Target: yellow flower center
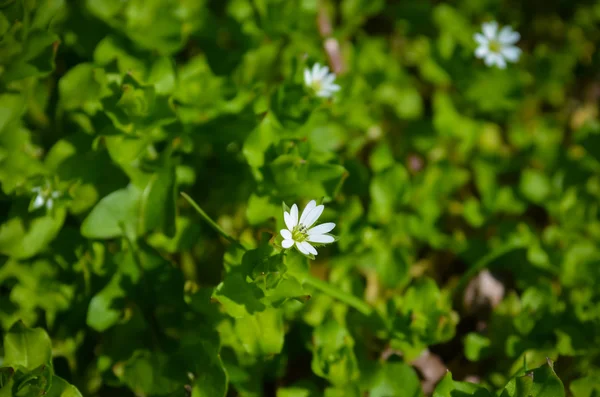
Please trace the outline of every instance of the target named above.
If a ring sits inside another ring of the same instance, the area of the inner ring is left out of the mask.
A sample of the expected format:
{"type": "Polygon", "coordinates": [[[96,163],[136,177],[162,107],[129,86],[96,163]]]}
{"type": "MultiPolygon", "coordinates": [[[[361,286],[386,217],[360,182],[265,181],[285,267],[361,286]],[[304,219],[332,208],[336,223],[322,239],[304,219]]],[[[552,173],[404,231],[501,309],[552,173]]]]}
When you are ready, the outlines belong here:
{"type": "Polygon", "coordinates": [[[496,53],[500,53],[502,46],[500,42],[496,40],[490,40],[489,45],[489,50],[492,52],[496,53]]]}
{"type": "Polygon", "coordinates": [[[297,242],[301,242],[307,240],[308,236],[307,232],[308,228],[301,224],[297,224],[292,231],[292,239],[297,242]]]}
{"type": "Polygon", "coordinates": [[[316,92],[318,92],[321,90],[322,86],[322,81],[320,80],[313,80],[311,84],[311,88],[316,92]]]}

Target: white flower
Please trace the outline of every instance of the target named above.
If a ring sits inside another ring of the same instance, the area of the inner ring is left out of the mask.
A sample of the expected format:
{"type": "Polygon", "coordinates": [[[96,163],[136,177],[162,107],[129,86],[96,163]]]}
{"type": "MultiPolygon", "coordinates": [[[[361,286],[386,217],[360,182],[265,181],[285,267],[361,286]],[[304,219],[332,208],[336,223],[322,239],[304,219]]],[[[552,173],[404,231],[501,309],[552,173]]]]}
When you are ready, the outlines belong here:
{"type": "Polygon", "coordinates": [[[314,63],[312,70],[305,68],[304,73],[304,79],[305,85],[311,89],[316,95],[316,96],[325,98],[330,97],[336,92],[340,90],[340,86],[334,83],[336,76],[334,73],[329,73],[329,68],[326,66],[321,67],[320,63],[314,63]]]}
{"type": "Polygon", "coordinates": [[[54,205],[54,201],[61,196],[61,192],[57,191],[53,191],[51,186],[47,182],[45,187],[40,186],[32,188],[31,191],[37,195],[32,199],[29,208],[30,212],[45,206],[48,210],[52,210],[54,205]]]}
{"type": "Polygon", "coordinates": [[[286,249],[290,248],[295,244],[297,249],[304,255],[317,255],[317,250],[309,243],[324,244],[335,242],[335,237],[327,233],[335,227],[335,223],[325,223],[312,227],[324,210],[324,205],[316,205],[316,201],[312,200],[307,205],[298,220],[298,208],[296,204],[291,207],[290,212],[284,211],[284,219],[287,229],[283,229],[279,232],[283,238],[282,247],[286,249]]]}
{"type": "Polygon", "coordinates": [[[506,61],[517,62],[521,54],[521,50],[514,45],[520,40],[520,34],[512,29],[509,25],[498,31],[498,23],[494,21],[491,22],[482,24],[482,28],[483,34],[477,32],[474,36],[474,39],[479,45],[475,52],[476,58],[483,58],[486,65],[491,66],[495,65],[502,69],[506,68],[506,61]]]}

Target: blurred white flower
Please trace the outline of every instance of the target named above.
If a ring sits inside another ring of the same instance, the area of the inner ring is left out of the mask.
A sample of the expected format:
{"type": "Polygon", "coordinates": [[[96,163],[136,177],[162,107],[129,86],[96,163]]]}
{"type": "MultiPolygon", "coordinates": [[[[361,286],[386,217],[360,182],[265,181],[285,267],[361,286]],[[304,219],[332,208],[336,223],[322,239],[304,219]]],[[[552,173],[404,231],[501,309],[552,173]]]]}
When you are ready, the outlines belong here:
{"type": "Polygon", "coordinates": [[[494,21],[482,24],[482,30],[483,34],[477,32],[474,36],[474,40],[478,43],[478,47],[475,51],[476,58],[482,58],[487,66],[496,66],[502,69],[506,67],[507,61],[512,62],[517,62],[521,54],[521,50],[514,45],[520,40],[520,34],[512,29],[510,26],[505,26],[500,30],[497,22],[494,21]]]}
{"type": "Polygon", "coordinates": [[[32,188],[31,191],[36,194],[32,200],[29,207],[29,211],[33,211],[42,207],[46,207],[47,210],[52,210],[54,206],[55,200],[61,196],[61,192],[53,190],[51,185],[48,182],[44,187],[40,186],[32,188]]]}
{"type": "Polygon", "coordinates": [[[329,73],[329,68],[326,66],[322,66],[318,63],[314,63],[312,70],[305,67],[304,74],[304,79],[305,85],[313,91],[316,96],[326,98],[331,97],[336,92],[340,90],[340,86],[334,83],[336,76],[334,73],[329,73]]]}
{"type": "Polygon", "coordinates": [[[283,238],[282,247],[288,249],[295,245],[300,252],[305,255],[317,255],[317,251],[311,243],[322,244],[331,243],[335,241],[335,237],[327,233],[335,227],[335,223],[325,223],[312,227],[324,210],[324,205],[316,205],[316,201],[312,200],[307,205],[298,220],[298,208],[296,204],[291,207],[290,212],[284,211],[284,219],[287,229],[283,229],[279,232],[283,238]]]}

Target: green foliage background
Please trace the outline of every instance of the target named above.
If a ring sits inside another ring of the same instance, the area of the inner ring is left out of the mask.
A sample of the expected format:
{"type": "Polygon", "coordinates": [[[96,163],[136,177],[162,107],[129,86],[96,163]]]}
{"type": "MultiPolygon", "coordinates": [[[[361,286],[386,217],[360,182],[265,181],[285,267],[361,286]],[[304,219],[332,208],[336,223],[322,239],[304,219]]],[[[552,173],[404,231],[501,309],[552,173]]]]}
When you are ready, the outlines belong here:
{"type": "Polygon", "coordinates": [[[434,0],[0,0],[0,327],[4,335],[0,356],[0,396],[269,396],[286,397],[421,396],[424,375],[414,362],[428,350],[449,369],[433,396],[600,396],[600,126],[598,122],[600,1],[434,0]],[[303,204],[321,197],[327,208],[321,220],[337,222],[338,243],[320,249],[314,262],[293,251],[280,255],[278,230],[284,226],[281,202],[303,204]],[[474,55],[473,34],[489,19],[513,26],[521,35],[522,59],[505,70],[487,68],[474,55]],[[331,100],[317,100],[303,87],[302,70],[318,62],[335,67],[342,90],[331,100]],[[465,296],[469,284],[486,268],[501,282],[505,292],[497,304],[475,304],[465,296]],[[213,221],[206,219],[179,192],[187,192],[213,221]],[[459,382],[476,375],[480,385],[459,382]]]}

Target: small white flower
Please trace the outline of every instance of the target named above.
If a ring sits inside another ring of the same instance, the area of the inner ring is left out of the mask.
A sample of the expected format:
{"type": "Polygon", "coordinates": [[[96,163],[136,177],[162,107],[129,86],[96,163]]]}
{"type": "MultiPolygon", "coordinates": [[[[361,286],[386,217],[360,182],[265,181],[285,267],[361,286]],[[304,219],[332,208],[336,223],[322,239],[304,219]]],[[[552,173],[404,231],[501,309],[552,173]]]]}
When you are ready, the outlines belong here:
{"type": "Polygon", "coordinates": [[[521,54],[521,50],[514,45],[520,40],[520,34],[512,29],[510,26],[505,26],[500,30],[497,22],[494,21],[482,24],[482,30],[483,34],[477,32],[474,36],[474,39],[479,45],[475,52],[476,58],[482,58],[487,66],[491,66],[495,65],[503,70],[506,66],[506,61],[513,62],[517,62],[521,54]]]}
{"type": "Polygon", "coordinates": [[[44,187],[39,186],[31,189],[32,192],[36,194],[36,195],[32,200],[29,207],[29,211],[33,211],[42,207],[46,207],[47,210],[51,210],[54,206],[54,201],[61,196],[61,192],[52,190],[52,186],[47,183],[44,187]]]}
{"type": "Polygon", "coordinates": [[[282,247],[288,249],[295,245],[300,252],[305,255],[317,255],[317,250],[309,243],[324,244],[335,242],[335,237],[327,233],[335,227],[335,223],[325,223],[312,227],[324,210],[324,205],[316,205],[316,201],[312,200],[307,205],[298,220],[298,208],[296,204],[291,207],[290,212],[284,211],[284,219],[287,229],[283,229],[279,232],[283,238],[282,247]]]}
{"type": "Polygon", "coordinates": [[[304,79],[305,85],[313,91],[317,97],[327,98],[332,96],[336,92],[340,90],[340,86],[334,83],[336,76],[334,73],[329,73],[329,68],[326,66],[321,67],[320,63],[314,63],[312,70],[305,68],[304,73],[304,79]]]}

